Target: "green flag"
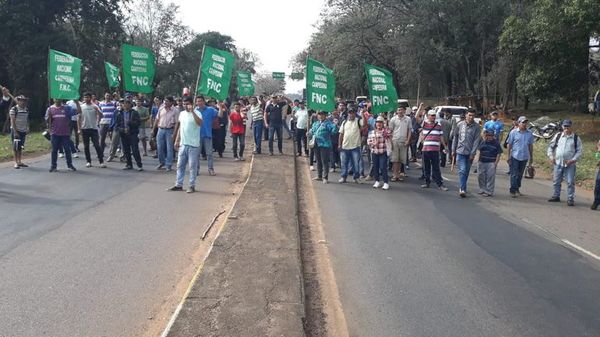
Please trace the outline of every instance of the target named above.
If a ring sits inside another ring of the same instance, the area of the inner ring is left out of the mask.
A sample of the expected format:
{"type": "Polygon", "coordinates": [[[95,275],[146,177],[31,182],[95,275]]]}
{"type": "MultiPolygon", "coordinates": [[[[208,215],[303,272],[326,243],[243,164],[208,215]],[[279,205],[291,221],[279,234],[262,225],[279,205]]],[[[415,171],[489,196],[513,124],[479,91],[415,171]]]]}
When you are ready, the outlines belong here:
{"type": "Polygon", "coordinates": [[[254,87],[254,83],[252,82],[251,73],[247,72],[238,71],[237,76],[238,92],[240,96],[250,96],[254,95],[255,88],[254,87]]]}
{"type": "Polygon", "coordinates": [[[231,80],[234,61],[234,56],[229,52],[205,46],[200,69],[201,77],[200,85],[197,89],[197,93],[201,94],[220,100],[225,100],[228,96],[231,80]]]}
{"type": "Polygon", "coordinates": [[[118,67],[113,65],[112,64],[108,62],[104,62],[105,64],[106,78],[107,76],[108,84],[109,88],[118,88],[120,85],[120,75],[119,77],[120,72],[118,67]]]}
{"type": "Polygon", "coordinates": [[[126,91],[138,93],[152,93],[154,89],[152,85],[153,83],[155,72],[155,59],[154,55],[149,49],[142,47],[125,44],[122,45],[122,57],[124,84],[124,90],[126,91]]]}
{"type": "Polygon", "coordinates": [[[391,112],[396,111],[398,105],[397,101],[398,97],[396,89],[393,83],[392,74],[386,69],[367,64],[365,64],[365,71],[367,78],[372,104],[372,112],[376,114],[383,112],[391,112]]]}
{"type": "Polygon", "coordinates": [[[273,72],[272,74],[272,78],[274,79],[285,80],[285,73],[283,72],[273,72]]]}
{"type": "Polygon", "coordinates": [[[79,90],[80,86],[81,64],[81,60],[68,54],[57,51],[51,49],[49,52],[48,74],[49,88],[49,97],[55,99],[64,99],[68,100],[73,99],[77,99],[80,97],[79,90]]]}
{"type": "Polygon", "coordinates": [[[335,106],[335,79],[333,75],[333,71],[319,62],[308,57],[307,62],[306,86],[307,92],[307,102],[308,109],[320,110],[330,112],[334,110],[335,106]]]}

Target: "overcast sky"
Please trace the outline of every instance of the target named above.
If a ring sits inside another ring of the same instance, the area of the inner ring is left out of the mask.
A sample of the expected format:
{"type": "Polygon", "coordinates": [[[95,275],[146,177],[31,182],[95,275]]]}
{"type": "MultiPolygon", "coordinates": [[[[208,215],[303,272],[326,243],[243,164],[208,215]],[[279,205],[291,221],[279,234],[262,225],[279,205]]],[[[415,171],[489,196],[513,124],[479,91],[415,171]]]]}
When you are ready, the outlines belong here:
{"type": "MultiPolygon", "coordinates": [[[[325,4],[325,0],[258,0],[254,1],[240,0],[219,0],[211,2],[192,0],[171,0],[180,6],[181,18],[183,22],[197,32],[201,33],[210,30],[231,36],[235,41],[236,47],[248,49],[259,56],[262,66],[257,70],[270,72],[275,71],[285,72],[288,76],[291,72],[290,62],[293,56],[305,48],[312,33],[316,30],[314,27],[325,4]],[[204,11],[202,8],[210,4],[204,11]]],[[[296,93],[304,87],[304,81],[293,81],[286,78],[286,92],[291,93],[296,93]]]]}

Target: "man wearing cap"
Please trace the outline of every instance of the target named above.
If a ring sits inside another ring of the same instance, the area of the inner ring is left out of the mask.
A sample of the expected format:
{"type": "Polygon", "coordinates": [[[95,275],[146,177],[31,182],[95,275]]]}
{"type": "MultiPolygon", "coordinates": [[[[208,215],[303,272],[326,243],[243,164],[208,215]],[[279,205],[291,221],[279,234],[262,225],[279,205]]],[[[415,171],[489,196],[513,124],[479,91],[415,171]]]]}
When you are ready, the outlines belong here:
{"type": "Polygon", "coordinates": [[[411,138],[411,129],[412,123],[410,117],[405,116],[406,108],[401,106],[397,110],[396,115],[392,117],[389,123],[389,128],[392,133],[392,153],[391,158],[393,175],[391,181],[403,181],[405,174],[404,170],[407,163],[408,155],[408,148],[411,138]]]}
{"type": "Polygon", "coordinates": [[[503,122],[498,119],[498,111],[495,110],[490,113],[490,117],[491,119],[484,124],[483,129],[492,131],[495,139],[499,141],[497,142],[502,142],[502,138],[504,127],[504,126],[503,122]]]}
{"type": "Polygon", "coordinates": [[[533,161],[533,150],[534,136],[527,128],[528,119],[524,116],[522,116],[517,119],[518,126],[510,132],[507,142],[507,151],[509,155],[510,175],[510,191],[511,197],[515,198],[522,195],[520,191],[523,175],[529,162],[530,166],[533,161]]]}
{"type": "Polygon", "coordinates": [[[309,153],[307,145],[307,140],[308,118],[308,112],[305,105],[305,102],[301,101],[303,102],[299,102],[298,106],[294,113],[294,118],[296,121],[296,128],[295,135],[296,139],[297,149],[298,156],[301,156],[303,147],[304,145],[304,152],[307,157],[309,153]]]}
{"type": "Polygon", "coordinates": [[[133,103],[131,99],[126,99],[123,104],[123,109],[118,111],[115,115],[114,121],[114,125],[112,125],[113,132],[119,132],[123,151],[126,162],[126,166],[122,169],[129,170],[133,169],[132,160],[132,155],[136,162],[138,171],[142,171],[143,169],[139,148],[139,140],[138,135],[141,122],[138,112],[133,109],[133,103]]]}
{"type": "Polygon", "coordinates": [[[583,146],[581,139],[573,132],[572,123],[571,119],[566,119],[562,122],[563,132],[557,134],[552,140],[548,146],[547,153],[551,163],[554,167],[553,176],[553,183],[554,191],[552,197],[547,201],[552,202],[560,202],[561,186],[562,182],[566,177],[567,185],[567,202],[568,206],[574,206],[576,164],[582,154],[583,146]]]}
{"type": "Polygon", "coordinates": [[[490,197],[494,195],[496,173],[497,165],[500,159],[503,150],[495,136],[493,130],[484,130],[484,141],[480,142],[479,149],[478,180],[480,189],[479,194],[486,197],[490,197]]]}
{"type": "Polygon", "coordinates": [[[98,125],[103,116],[100,108],[91,102],[91,93],[87,92],[83,94],[84,101],[81,105],[81,114],[78,115],[78,123],[79,133],[81,133],[84,146],[84,152],[86,160],[86,167],[91,167],[90,140],[91,140],[96,152],[100,167],[106,167],[103,158],[103,152],[100,146],[99,141],[98,125]]]}
{"type": "Polygon", "coordinates": [[[171,96],[167,96],[164,101],[164,105],[160,108],[155,122],[153,128],[154,130],[158,129],[157,133],[157,142],[159,165],[155,168],[158,170],[164,170],[171,171],[174,153],[174,141],[173,137],[174,129],[178,119],[179,109],[174,106],[175,99],[171,96]]]}
{"type": "Polygon", "coordinates": [[[29,117],[28,119],[29,112],[27,106],[27,97],[20,95],[16,97],[17,104],[9,110],[11,133],[11,139],[13,146],[13,151],[15,162],[14,168],[19,169],[22,167],[28,167],[28,165],[22,163],[22,151],[24,147],[27,133],[29,129],[29,117]]]}
{"type": "Polygon", "coordinates": [[[458,167],[459,185],[459,196],[463,198],[466,197],[467,183],[472,163],[475,157],[481,138],[480,133],[481,135],[479,124],[474,123],[475,109],[469,108],[466,113],[465,120],[458,123],[454,135],[452,143],[452,152],[458,167]]]}
{"type": "Polygon", "coordinates": [[[419,142],[422,144],[422,158],[425,184],[421,185],[422,188],[429,188],[432,178],[440,190],[447,192],[448,188],[444,186],[440,169],[440,146],[443,145],[447,149],[443,136],[443,130],[441,125],[436,122],[436,112],[430,109],[427,113],[427,119],[423,124],[420,134],[419,142]]]}

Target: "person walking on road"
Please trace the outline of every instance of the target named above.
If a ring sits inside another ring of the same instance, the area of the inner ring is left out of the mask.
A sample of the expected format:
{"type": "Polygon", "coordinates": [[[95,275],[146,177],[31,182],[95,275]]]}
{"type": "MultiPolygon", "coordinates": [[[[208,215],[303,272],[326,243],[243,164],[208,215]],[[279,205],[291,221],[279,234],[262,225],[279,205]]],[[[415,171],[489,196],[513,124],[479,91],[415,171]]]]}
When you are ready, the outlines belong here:
{"type": "Polygon", "coordinates": [[[567,202],[568,206],[574,206],[576,164],[582,154],[582,141],[573,130],[572,122],[569,118],[562,121],[563,132],[554,136],[547,149],[547,155],[554,168],[553,173],[553,187],[554,189],[552,197],[547,201],[552,202],[560,202],[561,186],[563,180],[566,179],[567,183],[567,202]]]}
{"type": "Polygon", "coordinates": [[[348,117],[341,125],[339,131],[339,140],[338,142],[340,151],[341,163],[341,177],[339,181],[341,183],[345,183],[350,170],[349,169],[349,164],[352,163],[352,169],[353,179],[355,183],[360,183],[359,176],[360,178],[359,160],[361,153],[361,146],[362,142],[361,135],[361,130],[367,127],[366,114],[363,119],[356,118],[356,110],[350,109],[348,112],[348,117]]]}
{"type": "Polygon", "coordinates": [[[111,99],[112,97],[110,93],[105,93],[104,100],[99,103],[99,107],[102,113],[102,117],[100,121],[99,131],[100,141],[100,146],[103,153],[106,146],[106,138],[110,131],[110,125],[117,106],[116,102],[111,99]]]}
{"type": "Polygon", "coordinates": [[[390,131],[384,126],[385,122],[383,116],[377,116],[374,130],[370,132],[367,141],[371,151],[373,167],[373,174],[375,182],[372,188],[377,188],[381,186],[381,180],[383,180],[382,190],[389,190],[388,165],[388,149],[390,137],[390,131]]]}
{"type": "Polygon", "coordinates": [[[498,119],[498,111],[492,111],[490,114],[490,120],[489,120],[485,123],[484,124],[483,129],[486,130],[492,131],[495,139],[499,141],[497,142],[502,142],[502,137],[504,129],[504,125],[503,122],[498,119]]]}
{"type": "Polygon", "coordinates": [[[264,125],[264,115],[261,107],[256,97],[250,97],[250,104],[248,110],[251,120],[252,129],[254,142],[254,149],[253,154],[261,154],[261,147],[262,137],[264,125]]]}
{"type": "Polygon", "coordinates": [[[13,168],[18,169],[29,166],[22,162],[22,151],[24,147],[29,127],[29,111],[27,105],[28,98],[20,94],[16,99],[17,104],[9,110],[9,114],[11,131],[11,139],[13,146],[13,151],[15,163],[13,168]]]}
{"type": "Polygon", "coordinates": [[[134,105],[134,109],[140,116],[140,121],[141,121],[139,138],[142,144],[142,149],[143,151],[142,156],[147,157],[147,148],[149,136],[152,133],[147,127],[150,120],[150,113],[149,108],[144,106],[144,100],[140,97],[136,97],[134,101],[135,107],[134,105]]]}
{"type": "Polygon", "coordinates": [[[312,180],[323,181],[324,184],[328,184],[329,162],[331,155],[331,149],[332,145],[331,138],[332,134],[337,131],[335,124],[328,120],[324,111],[319,111],[317,116],[318,120],[317,122],[313,123],[309,134],[310,138],[314,137],[314,151],[316,156],[317,166],[317,177],[312,180]]]}
{"type": "Polygon", "coordinates": [[[467,183],[473,160],[478,149],[481,138],[481,133],[479,125],[474,122],[475,109],[470,109],[466,112],[465,120],[458,123],[453,136],[452,147],[453,160],[455,161],[458,167],[459,185],[459,194],[462,198],[466,197],[467,183]]]}
{"type": "Polygon", "coordinates": [[[273,96],[270,104],[266,107],[264,116],[265,124],[269,131],[269,155],[273,155],[273,144],[275,135],[277,136],[278,148],[280,156],[283,154],[283,140],[282,136],[284,119],[283,121],[283,107],[287,105],[286,98],[275,96],[273,96]]]}
{"type": "Polygon", "coordinates": [[[223,104],[219,112],[214,108],[207,105],[204,96],[197,96],[195,103],[195,111],[201,114],[203,121],[200,129],[201,145],[200,153],[203,157],[203,159],[207,159],[208,165],[208,172],[211,177],[216,175],[214,168],[213,151],[212,145],[213,146],[212,130],[213,121],[224,115],[224,109],[223,104]]]}
{"type": "Polygon", "coordinates": [[[304,152],[307,157],[309,154],[309,150],[307,146],[307,138],[308,120],[309,116],[304,101],[300,102],[298,106],[294,113],[294,117],[296,121],[296,128],[295,133],[297,148],[297,152],[298,156],[302,156],[302,150],[304,147],[304,152]]]}
{"type": "Polygon", "coordinates": [[[177,176],[175,185],[167,190],[172,191],[179,191],[183,190],[183,182],[185,175],[186,165],[189,165],[189,186],[186,193],[195,193],[195,184],[197,175],[200,146],[200,129],[203,123],[202,116],[200,112],[194,109],[194,104],[192,98],[188,96],[183,99],[183,105],[185,110],[180,113],[178,118],[179,126],[175,139],[175,147],[178,151],[177,172],[177,176]]]}
{"type": "Polygon", "coordinates": [[[484,141],[480,142],[479,149],[478,179],[479,185],[479,194],[488,197],[494,196],[496,173],[497,165],[503,152],[500,144],[496,138],[493,130],[484,130],[484,141]]]}
{"type": "Polygon", "coordinates": [[[106,166],[103,159],[103,152],[99,142],[99,132],[98,127],[103,115],[99,107],[91,102],[91,93],[87,92],[83,96],[84,101],[80,106],[81,114],[79,114],[78,123],[79,133],[81,133],[84,146],[84,152],[86,160],[86,167],[92,167],[90,149],[90,140],[94,146],[100,166],[100,167],[105,168],[106,166]]]}
{"type": "Polygon", "coordinates": [[[158,170],[164,170],[171,171],[174,153],[174,141],[173,137],[174,129],[178,119],[179,109],[173,105],[176,100],[171,96],[167,96],[164,101],[164,105],[160,108],[155,122],[153,128],[158,129],[157,136],[157,146],[159,165],[155,168],[158,170]]]}
{"type": "Polygon", "coordinates": [[[528,119],[524,116],[520,116],[517,121],[518,126],[510,132],[507,142],[507,151],[509,155],[508,162],[510,166],[510,193],[511,197],[515,198],[522,195],[520,191],[524,172],[528,163],[531,165],[533,161],[533,150],[534,136],[527,128],[528,119]]]}
{"type": "Polygon", "coordinates": [[[79,101],[75,100],[77,110],[74,110],[63,104],[62,100],[56,99],[53,105],[48,108],[46,114],[46,119],[51,136],[52,151],[51,152],[51,166],[49,172],[57,172],[57,159],[59,150],[63,148],[66,159],[67,166],[70,171],[76,171],[76,169],[73,165],[71,156],[72,152],[71,140],[70,139],[71,121],[73,116],[77,116],[81,111],[79,101]]]}
{"type": "Polygon", "coordinates": [[[247,118],[246,113],[241,111],[241,105],[239,102],[235,102],[233,111],[230,114],[229,118],[231,122],[231,134],[233,141],[233,153],[235,161],[245,161],[243,155],[245,147],[245,133],[246,129],[245,122],[247,118]],[[239,146],[239,153],[238,150],[238,144],[239,146]]]}
{"type": "Polygon", "coordinates": [[[126,166],[122,170],[133,170],[132,159],[132,155],[136,162],[138,171],[143,171],[143,167],[139,150],[139,140],[138,135],[141,122],[138,112],[133,109],[133,102],[129,99],[125,99],[123,106],[123,110],[121,110],[115,115],[114,124],[112,127],[113,132],[119,132],[123,151],[126,162],[126,166]]]}
{"type": "Polygon", "coordinates": [[[597,162],[596,167],[597,165],[598,169],[596,177],[594,193],[594,200],[591,206],[592,211],[593,210],[597,210],[597,209],[600,204],[600,139],[597,143],[597,151],[595,155],[597,162]]]}
{"type": "Polygon", "coordinates": [[[430,109],[427,113],[427,120],[424,121],[421,129],[419,142],[422,146],[422,151],[423,171],[425,183],[420,186],[423,188],[429,188],[431,183],[432,178],[440,190],[447,191],[448,189],[443,182],[440,169],[440,146],[443,145],[446,149],[447,147],[443,138],[443,130],[441,125],[435,121],[436,119],[436,112],[430,109]]]}
{"type": "Polygon", "coordinates": [[[395,116],[389,121],[389,129],[392,134],[392,153],[391,158],[393,175],[391,181],[403,181],[405,176],[405,169],[408,158],[408,149],[411,139],[411,129],[412,123],[410,117],[405,115],[406,111],[405,107],[399,107],[395,116]]]}

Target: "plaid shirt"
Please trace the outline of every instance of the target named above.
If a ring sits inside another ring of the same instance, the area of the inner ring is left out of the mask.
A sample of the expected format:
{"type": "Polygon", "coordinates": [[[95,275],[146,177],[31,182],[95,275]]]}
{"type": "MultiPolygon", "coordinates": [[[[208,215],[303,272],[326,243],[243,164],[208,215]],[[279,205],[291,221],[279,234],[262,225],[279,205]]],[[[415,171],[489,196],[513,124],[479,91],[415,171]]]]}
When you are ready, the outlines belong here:
{"type": "Polygon", "coordinates": [[[383,129],[380,131],[375,129],[369,133],[368,138],[368,143],[373,154],[382,154],[387,153],[386,140],[390,135],[388,129],[383,129]]]}

